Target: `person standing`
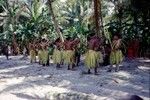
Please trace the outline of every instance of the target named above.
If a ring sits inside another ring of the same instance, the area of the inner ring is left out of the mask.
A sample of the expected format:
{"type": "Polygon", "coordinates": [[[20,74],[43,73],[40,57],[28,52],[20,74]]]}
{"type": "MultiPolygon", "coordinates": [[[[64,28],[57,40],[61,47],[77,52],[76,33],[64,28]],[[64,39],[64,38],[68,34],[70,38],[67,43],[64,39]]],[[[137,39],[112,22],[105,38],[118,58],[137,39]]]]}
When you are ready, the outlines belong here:
{"type": "Polygon", "coordinates": [[[62,59],[62,51],[61,50],[63,46],[63,44],[60,38],[57,38],[54,43],[54,51],[52,57],[54,64],[56,64],[56,68],[62,68],[60,66],[62,59]]]}
{"type": "Polygon", "coordinates": [[[68,70],[74,70],[75,62],[75,49],[76,45],[81,41],[78,39],[73,40],[71,37],[67,37],[69,38],[65,38],[67,39],[65,40],[63,46],[64,44],[64,55],[63,53],[64,57],[64,63],[68,65],[68,70]]]}
{"type": "Polygon", "coordinates": [[[119,65],[123,60],[123,55],[121,49],[121,38],[119,38],[119,35],[115,35],[113,38],[111,45],[111,50],[110,59],[110,63],[111,65],[109,70],[107,71],[110,72],[111,72],[113,68],[114,63],[115,65],[115,70],[116,72],[119,71],[119,65]]]}
{"type": "Polygon", "coordinates": [[[29,44],[30,54],[30,61],[31,63],[36,62],[36,55],[35,46],[34,42],[29,44]]]}
{"type": "Polygon", "coordinates": [[[49,58],[48,54],[47,41],[46,39],[42,39],[41,45],[42,47],[41,55],[42,63],[43,66],[48,66],[49,64],[48,56],[49,58]]]}
{"type": "Polygon", "coordinates": [[[86,54],[85,55],[85,64],[88,69],[88,72],[86,73],[91,74],[91,69],[95,68],[94,69],[94,72],[96,76],[97,74],[97,67],[99,66],[99,62],[101,58],[102,60],[102,55],[100,51],[99,50],[101,43],[101,39],[94,33],[93,33],[88,37],[87,41],[88,39],[88,50],[86,54]]]}

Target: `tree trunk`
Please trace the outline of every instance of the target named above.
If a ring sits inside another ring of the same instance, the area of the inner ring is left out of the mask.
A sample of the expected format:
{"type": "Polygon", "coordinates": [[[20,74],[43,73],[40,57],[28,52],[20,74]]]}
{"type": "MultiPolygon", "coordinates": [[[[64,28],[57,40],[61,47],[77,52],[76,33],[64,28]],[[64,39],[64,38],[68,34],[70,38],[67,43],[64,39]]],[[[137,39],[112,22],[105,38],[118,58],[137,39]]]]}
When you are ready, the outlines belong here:
{"type": "Polygon", "coordinates": [[[94,0],[94,12],[95,22],[96,32],[97,36],[102,37],[103,29],[103,23],[102,19],[101,6],[101,1],[97,0],[94,0]],[[101,26],[100,27],[100,25],[101,25],[101,26]]]}
{"type": "Polygon", "coordinates": [[[101,8],[102,4],[101,6],[101,0],[98,0],[99,4],[98,2],[99,6],[100,17],[99,15],[100,19],[100,26],[101,34],[100,32],[101,37],[100,35],[101,38],[104,34],[104,32],[103,22],[102,13],[102,8],[101,10],[102,6],[101,8]]]}
{"type": "Polygon", "coordinates": [[[58,23],[55,17],[52,6],[52,0],[48,0],[48,2],[49,10],[52,16],[55,28],[58,35],[62,41],[63,43],[64,41],[63,36],[58,26],[58,23]]]}

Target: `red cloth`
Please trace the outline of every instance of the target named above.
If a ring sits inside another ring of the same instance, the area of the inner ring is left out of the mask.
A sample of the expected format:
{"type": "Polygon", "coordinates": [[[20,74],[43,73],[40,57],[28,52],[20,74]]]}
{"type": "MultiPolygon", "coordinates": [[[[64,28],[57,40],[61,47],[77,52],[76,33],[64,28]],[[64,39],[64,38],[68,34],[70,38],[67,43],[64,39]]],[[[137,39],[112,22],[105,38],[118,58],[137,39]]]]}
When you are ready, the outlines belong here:
{"type": "Polygon", "coordinates": [[[132,48],[128,48],[128,58],[133,59],[134,57],[134,50],[132,48]]]}

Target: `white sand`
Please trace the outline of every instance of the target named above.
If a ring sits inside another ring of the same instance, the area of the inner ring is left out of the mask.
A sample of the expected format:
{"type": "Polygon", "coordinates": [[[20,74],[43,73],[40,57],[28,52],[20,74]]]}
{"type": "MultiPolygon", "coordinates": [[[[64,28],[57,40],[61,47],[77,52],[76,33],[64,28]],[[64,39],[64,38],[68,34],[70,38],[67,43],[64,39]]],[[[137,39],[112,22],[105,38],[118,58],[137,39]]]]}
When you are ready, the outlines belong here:
{"type": "Polygon", "coordinates": [[[83,75],[82,72],[86,70],[84,66],[82,65],[75,71],[68,71],[66,66],[60,69],[56,69],[54,65],[52,65],[48,67],[44,67],[37,64],[30,64],[28,59],[26,60],[20,60],[21,56],[13,57],[11,57],[11,60],[5,60],[5,57],[1,56],[0,57],[0,100],[45,100],[45,96],[49,91],[69,92],[73,91],[88,94],[99,97],[99,100],[116,100],[123,97],[127,95],[137,95],[141,97],[145,100],[149,100],[149,86],[150,82],[149,77],[150,68],[149,63],[150,65],[150,60],[147,60],[139,59],[130,63],[124,62],[124,67],[121,68],[121,71],[117,72],[112,72],[110,73],[106,72],[107,68],[108,67],[105,67],[99,68],[99,74],[101,74],[96,76],[94,75],[83,75]]]}

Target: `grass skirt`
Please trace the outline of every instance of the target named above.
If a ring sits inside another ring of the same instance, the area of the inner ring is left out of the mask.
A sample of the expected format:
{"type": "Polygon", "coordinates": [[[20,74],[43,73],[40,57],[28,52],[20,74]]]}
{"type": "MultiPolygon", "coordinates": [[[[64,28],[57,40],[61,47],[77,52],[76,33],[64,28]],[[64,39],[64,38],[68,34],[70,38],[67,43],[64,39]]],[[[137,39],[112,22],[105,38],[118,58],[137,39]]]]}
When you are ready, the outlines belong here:
{"type": "Polygon", "coordinates": [[[42,63],[42,50],[40,50],[39,49],[38,54],[39,63],[42,63]]]}
{"type": "Polygon", "coordinates": [[[115,50],[117,51],[112,51],[110,55],[110,63],[113,64],[118,64],[123,61],[123,55],[121,51],[122,50],[115,50]]]}
{"type": "Polygon", "coordinates": [[[31,61],[35,61],[36,59],[36,54],[35,50],[30,50],[30,57],[31,61]]]}
{"type": "Polygon", "coordinates": [[[100,51],[98,51],[98,52],[93,50],[89,50],[85,55],[85,64],[89,69],[94,68],[96,67],[98,63],[103,62],[102,55],[100,51]]]}
{"type": "Polygon", "coordinates": [[[60,50],[55,49],[53,53],[53,54],[52,58],[54,63],[57,64],[57,63],[60,64],[62,60],[62,51],[60,50]]]}
{"type": "Polygon", "coordinates": [[[42,64],[46,64],[48,59],[48,51],[46,50],[42,50],[41,55],[42,64]]]}
{"type": "Polygon", "coordinates": [[[75,56],[75,52],[72,50],[65,50],[67,51],[63,51],[63,55],[64,63],[67,64],[74,64],[75,62],[74,58],[75,56]]]}

